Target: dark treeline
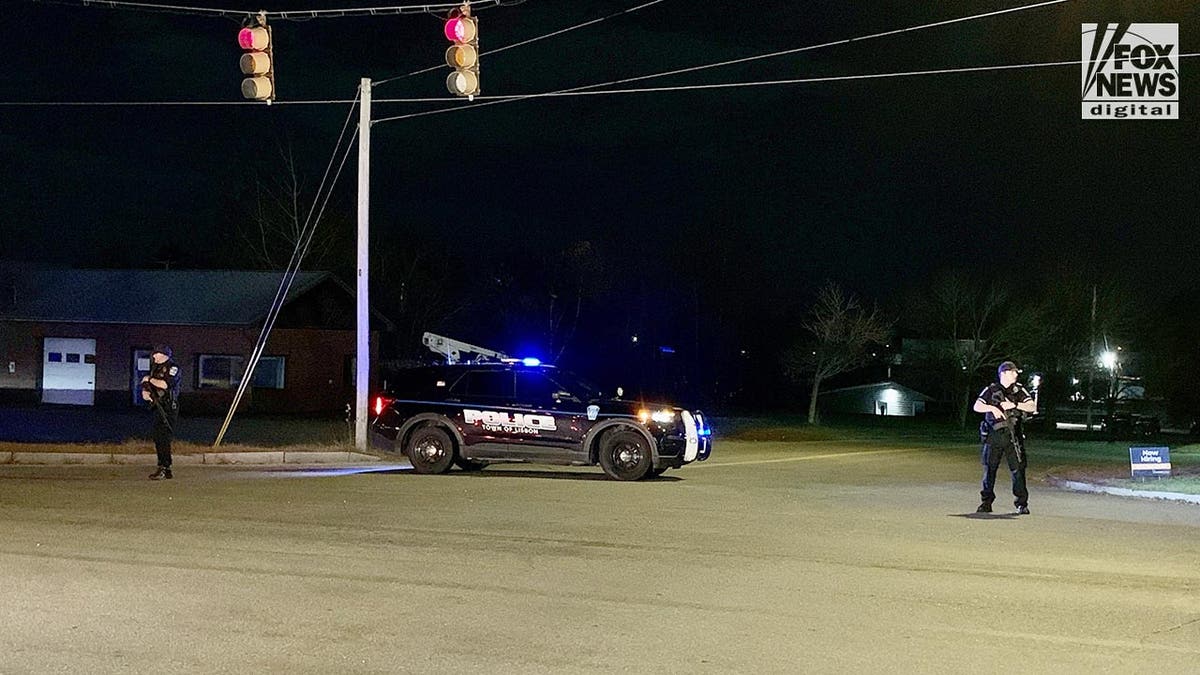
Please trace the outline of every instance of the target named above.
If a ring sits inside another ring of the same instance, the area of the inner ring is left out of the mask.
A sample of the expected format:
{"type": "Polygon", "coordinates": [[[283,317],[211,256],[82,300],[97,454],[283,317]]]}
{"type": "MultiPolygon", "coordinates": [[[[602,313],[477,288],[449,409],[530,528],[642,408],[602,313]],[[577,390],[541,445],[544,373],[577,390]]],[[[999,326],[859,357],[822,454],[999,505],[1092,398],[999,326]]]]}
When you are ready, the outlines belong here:
{"type": "MultiPolygon", "coordinates": [[[[523,356],[536,356],[609,385],[648,395],[663,394],[727,411],[809,411],[813,390],[893,379],[936,398],[929,412],[964,421],[973,394],[993,377],[997,362],[1013,358],[1028,372],[1044,373],[1043,406],[1070,405],[1091,378],[1093,399],[1108,397],[1114,373],[1099,363],[1103,351],[1119,351],[1122,368],[1164,412],[1184,421],[1200,406],[1200,315],[1196,293],[1187,290],[1151,291],[1118,274],[1050,268],[987,276],[973,270],[948,268],[878,289],[858,278],[810,277],[801,270],[765,269],[743,251],[724,251],[718,237],[632,243],[627,237],[561,238],[532,245],[522,240],[463,242],[429,233],[391,236],[401,225],[376,222],[371,251],[372,305],[397,324],[381,345],[391,367],[429,361],[419,338],[427,330],[523,356]],[[876,317],[883,331],[870,333],[860,354],[851,359],[843,344],[839,368],[806,361],[822,342],[816,314],[829,288],[876,317]]],[[[223,236],[224,245],[200,255],[165,243],[143,260],[112,261],[117,266],[282,268],[295,237],[296,203],[287,184],[251,187],[262,192],[253,209],[223,236]]],[[[353,285],[353,219],[344,210],[328,214],[304,268],[329,269],[353,285]]]]}
{"type": "MultiPolygon", "coordinates": [[[[575,239],[568,237],[536,249],[516,242],[471,246],[435,237],[379,238],[372,247],[372,304],[398,324],[396,333],[387,337],[384,350],[391,363],[422,362],[421,333],[432,331],[522,356],[537,356],[610,385],[692,399],[724,410],[806,410],[815,385],[831,387],[894,379],[936,398],[931,410],[963,421],[975,392],[993,377],[996,364],[1007,358],[1044,375],[1043,406],[1071,405],[1091,381],[1093,399],[1116,398],[1117,374],[1136,379],[1148,397],[1179,418],[1197,409],[1200,354],[1195,296],[1185,292],[1149,292],[1118,275],[1056,269],[986,276],[974,271],[947,269],[874,294],[852,280],[807,277],[756,267],[753,261],[722,252],[713,239],[632,246],[615,238],[575,239]],[[866,335],[862,352],[852,358],[842,344],[840,367],[822,366],[824,382],[816,382],[817,366],[799,367],[787,355],[822,343],[815,315],[830,287],[876,319],[877,326],[856,327],[866,335]],[[1099,360],[1105,351],[1119,352],[1118,371],[1106,370],[1099,360]]],[[[349,261],[334,259],[329,267],[351,279],[349,261]]]]}
{"type": "MultiPolygon", "coordinates": [[[[822,253],[795,224],[740,224],[732,209],[705,214],[702,221],[673,227],[619,221],[611,212],[589,223],[523,228],[496,213],[498,226],[437,222],[426,215],[401,216],[385,199],[372,222],[371,270],[373,306],[397,325],[381,344],[388,366],[426,362],[420,334],[431,331],[522,356],[537,356],[609,385],[650,395],[660,393],[730,412],[774,410],[814,412],[811,396],[820,389],[893,379],[936,398],[929,411],[964,421],[971,397],[993,376],[996,363],[1007,358],[1045,376],[1044,405],[1068,404],[1091,382],[1093,399],[1112,398],[1116,372],[1099,365],[1100,354],[1120,347],[1122,370],[1168,413],[1184,419],[1200,408],[1200,310],[1200,294],[1135,269],[1087,264],[1086,252],[1063,259],[1033,252],[979,252],[978,260],[914,260],[882,254],[881,245],[846,232],[844,247],[822,253]],[[846,310],[844,323],[829,322],[831,306],[846,310]],[[878,325],[855,323],[859,310],[878,325]]],[[[230,183],[220,235],[200,246],[189,242],[186,229],[167,228],[136,244],[91,249],[82,266],[282,269],[311,211],[317,182],[299,170],[289,143],[280,140],[278,156],[264,160],[260,171],[230,183]]],[[[354,286],[354,196],[344,189],[327,205],[303,268],[330,270],[354,286]]]]}

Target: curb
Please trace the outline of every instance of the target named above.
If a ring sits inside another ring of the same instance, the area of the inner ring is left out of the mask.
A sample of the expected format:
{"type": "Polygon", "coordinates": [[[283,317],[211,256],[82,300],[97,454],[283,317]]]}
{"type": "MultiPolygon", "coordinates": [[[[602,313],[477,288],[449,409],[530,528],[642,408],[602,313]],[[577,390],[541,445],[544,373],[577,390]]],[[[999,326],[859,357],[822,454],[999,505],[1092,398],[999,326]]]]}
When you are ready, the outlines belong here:
{"type": "MultiPolygon", "coordinates": [[[[173,463],[179,465],[253,465],[348,464],[389,461],[385,458],[351,451],[263,451],[259,452],[219,452],[173,455],[173,463]]],[[[0,452],[0,464],[41,465],[100,465],[107,464],[152,466],[156,464],[156,456],[151,453],[70,453],[48,452],[13,452],[0,452]]]]}
{"type": "Polygon", "coordinates": [[[1139,490],[1101,485],[1051,478],[1050,483],[1055,486],[1079,492],[1108,494],[1114,496],[1175,501],[1200,505],[1200,495],[1196,495],[1170,492],[1139,490]]]}
{"type": "Polygon", "coordinates": [[[10,463],[17,464],[51,465],[60,464],[85,464],[90,465],[111,463],[111,455],[102,453],[69,453],[47,452],[12,452],[10,463]]]}

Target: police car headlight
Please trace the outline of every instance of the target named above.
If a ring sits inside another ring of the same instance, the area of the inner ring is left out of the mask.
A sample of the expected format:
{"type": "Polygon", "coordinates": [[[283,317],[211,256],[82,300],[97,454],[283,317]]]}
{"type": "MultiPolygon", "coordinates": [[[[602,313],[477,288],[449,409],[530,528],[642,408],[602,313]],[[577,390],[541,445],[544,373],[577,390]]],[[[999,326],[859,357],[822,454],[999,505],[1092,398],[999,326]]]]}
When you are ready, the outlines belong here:
{"type": "Polygon", "coordinates": [[[652,421],[661,424],[668,424],[673,422],[675,418],[675,412],[667,409],[652,411],[644,409],[638,412],[638,418],[643,424],[652,421]]]}
{"type": "Polygon", "coordinates": [[[663,410],[659,411],[656,411],[651,414],[651,419],[657,423],[664,424],[672,423],[675,418],[675,412],[668,410],[663,410]]]}

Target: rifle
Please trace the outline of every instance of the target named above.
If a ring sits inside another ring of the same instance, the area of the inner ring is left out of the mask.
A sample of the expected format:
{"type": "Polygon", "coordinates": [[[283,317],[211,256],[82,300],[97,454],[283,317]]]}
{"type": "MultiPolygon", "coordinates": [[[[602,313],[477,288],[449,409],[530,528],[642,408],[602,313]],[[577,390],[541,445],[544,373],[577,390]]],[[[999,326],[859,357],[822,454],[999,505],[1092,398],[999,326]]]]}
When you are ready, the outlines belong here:
{"type": "Polygon", "coordinates": [[[1025,451],[1023,445],[1023,436],[1020,432],[1017,427],[1022,418],[1022,411],[1015,408],[1006,413],[1009,422],[1006,426],[1019,463],[1023,463],[1025,451]]]}
{"type": "MultiPolygon", "coordinates": [[[[1018,431],[1017,426],[1023,418],[1023,411],[1015,407],[1005,412],[1004,427],[1008,433],[1010,442],[1013,447],[1019,462],[1024,462],[1024,458],[1025,450],[1023,446],[1023,439],[1022,434],[1018,431]]],[[[987,423],[986,420],[980,424],[981,437],[986,437],[984,429],[987,423]]]]}
{"type": "MultiPolygon", "coordinates": [[[[141,383],[141,388],[149,394],[149,401],[158,414],[158,415],[171,433],[173,434],[173,428],[171,424],[167,413],[161,403],[161,394],[158,393],[158,389],[147,380],[141,383]]],[[[150,378],[154,379],[158,368],[156,363],[150,373],[150,378]]]]}
{"type": "MultiPolygon", "coordinates": [[[[1024,462],[1024,451],[1022,435],[1016,428],[1017,421],[1016,416],[1009,414],[1013,411],[1007,411],[1006,414],[1004,427],[1009,437],[1010,442],[1016,453],[1019,462],[1024,462]]],[[[980,426],[980,434],[982,442],[986,443],[987,439],[987,422],[982,422],[980,426]]]]}

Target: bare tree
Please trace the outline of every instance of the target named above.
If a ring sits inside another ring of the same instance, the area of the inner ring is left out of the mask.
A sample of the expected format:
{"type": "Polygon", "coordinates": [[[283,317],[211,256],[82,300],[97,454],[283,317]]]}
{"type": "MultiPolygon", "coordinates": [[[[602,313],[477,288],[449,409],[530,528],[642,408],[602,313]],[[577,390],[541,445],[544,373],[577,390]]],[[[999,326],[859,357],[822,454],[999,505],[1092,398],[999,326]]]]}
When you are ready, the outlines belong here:
{"type": "Polygon", "coordinates": [[[609,279],[604,259],[595,245],[590,241],[577,241],[561,252],[552,272],[551,280],[548,337],[547,341],[556,362],[560,361],[575,334],[582,314],[585,301],[593,299],[608,288],[609,279]]]}
{"type": "Polygon", "coordinates": [[[811,376],[812,386],[808,417],[809,423],[816,423],[819,390],[822,380],[860,367],[870,360],[870,345],[883,343],[887,340],[893,323],[885,319],[876,307],[865,309],[856,298],[833,282],[827,282],[822,288],[804,326],[810,337],[786,351],[782,358],[784,369],[788,376],[797,381],[811,376]]]}
{"type": "MultiPolygon", "coordinates": [[[[1103,380],[1111,379],[1112,372],[1100,365],[1098,347],[1112,342],[1129,346],[1137,330],[1137,303],[1129,289],[1112,279],[1095,282],[1082,275],[1072,275],[1057,281],[1046,289],[1044,317],[1041,326],[1046,338],[1039,344],[1038,361],[1047,372],[1064,381],[1067,375],[1086,377],[1086,398],[1088,402],[1088,427],[1092,422],[1092,402],[1096,395],[1093,384],[1096,374],[1103,380]]],[[[1116,395],[1110,391],[1108,399],[1116,395]]]]}
{"type": "MultiPolygon", "coordinates": [[[[315,218],[321,209],[319,203],[314,206],[306,192],[305,180],[297,167],[292,145],[279,146],[280,162],[277,170],[269,172],[270,178],[255,174],[251,206],[246,218],[238,222],[238,238],[243,248],[243,255],[252,265],[264,269],[284,269],[296,248],[301,242],[310,218],[315,218]]],[[[307,267],[318,268],[329,263],[344,239],[345,219],[326,212],[322,218],[322,222],[314,234],[306,255],[307,267]],[[338,220],[341,227],[332,224],[330,220],[338,220]]]]}
{"type": "Polygon", "coordinates": [[[973,388],[981,374],[1005,359],[1023,360],[1036,351],[1039,341],[1045,338],[1041,329],[1044,305],[1034,300],[1021,298],[999,283],[983,284],[961,274],[950,274],[938,278],[929,289],[911,302],[913,320],[926,333],[936,337],[932,342],[935,346],[926,356],[927,364],[940,371],[957,406],[960,425],[965,426],[972,399],[973,388]]]}
{"type": "Polygon", "coordinates": [[[434,244],[413,238],[400,239],[383,238],[371,251],[371,269],[374,280],[373,291],[376,305],[397,322],[398,334],[397,338],[406,351],[422,353],[418,348],[422,332],[440,330],[470,306],[461,287],[461,269],[458,261],[434,244]]]}
{"type": "Polygon", "coordinates": [[[559,363],[570,347],[580,325],[585,322],[588,306],[610,289],[612,282],[611,268],[601,249],[589,240],[575,241],[552,255],[531,256],[495,263],[488,269],[481,299],[489,311],[476,313],[476,319],[489,318],[494,322],[490,329],[507,335],[510,341],[525,349],[537,346],[538,353],[546,359],[559,363]]]}

